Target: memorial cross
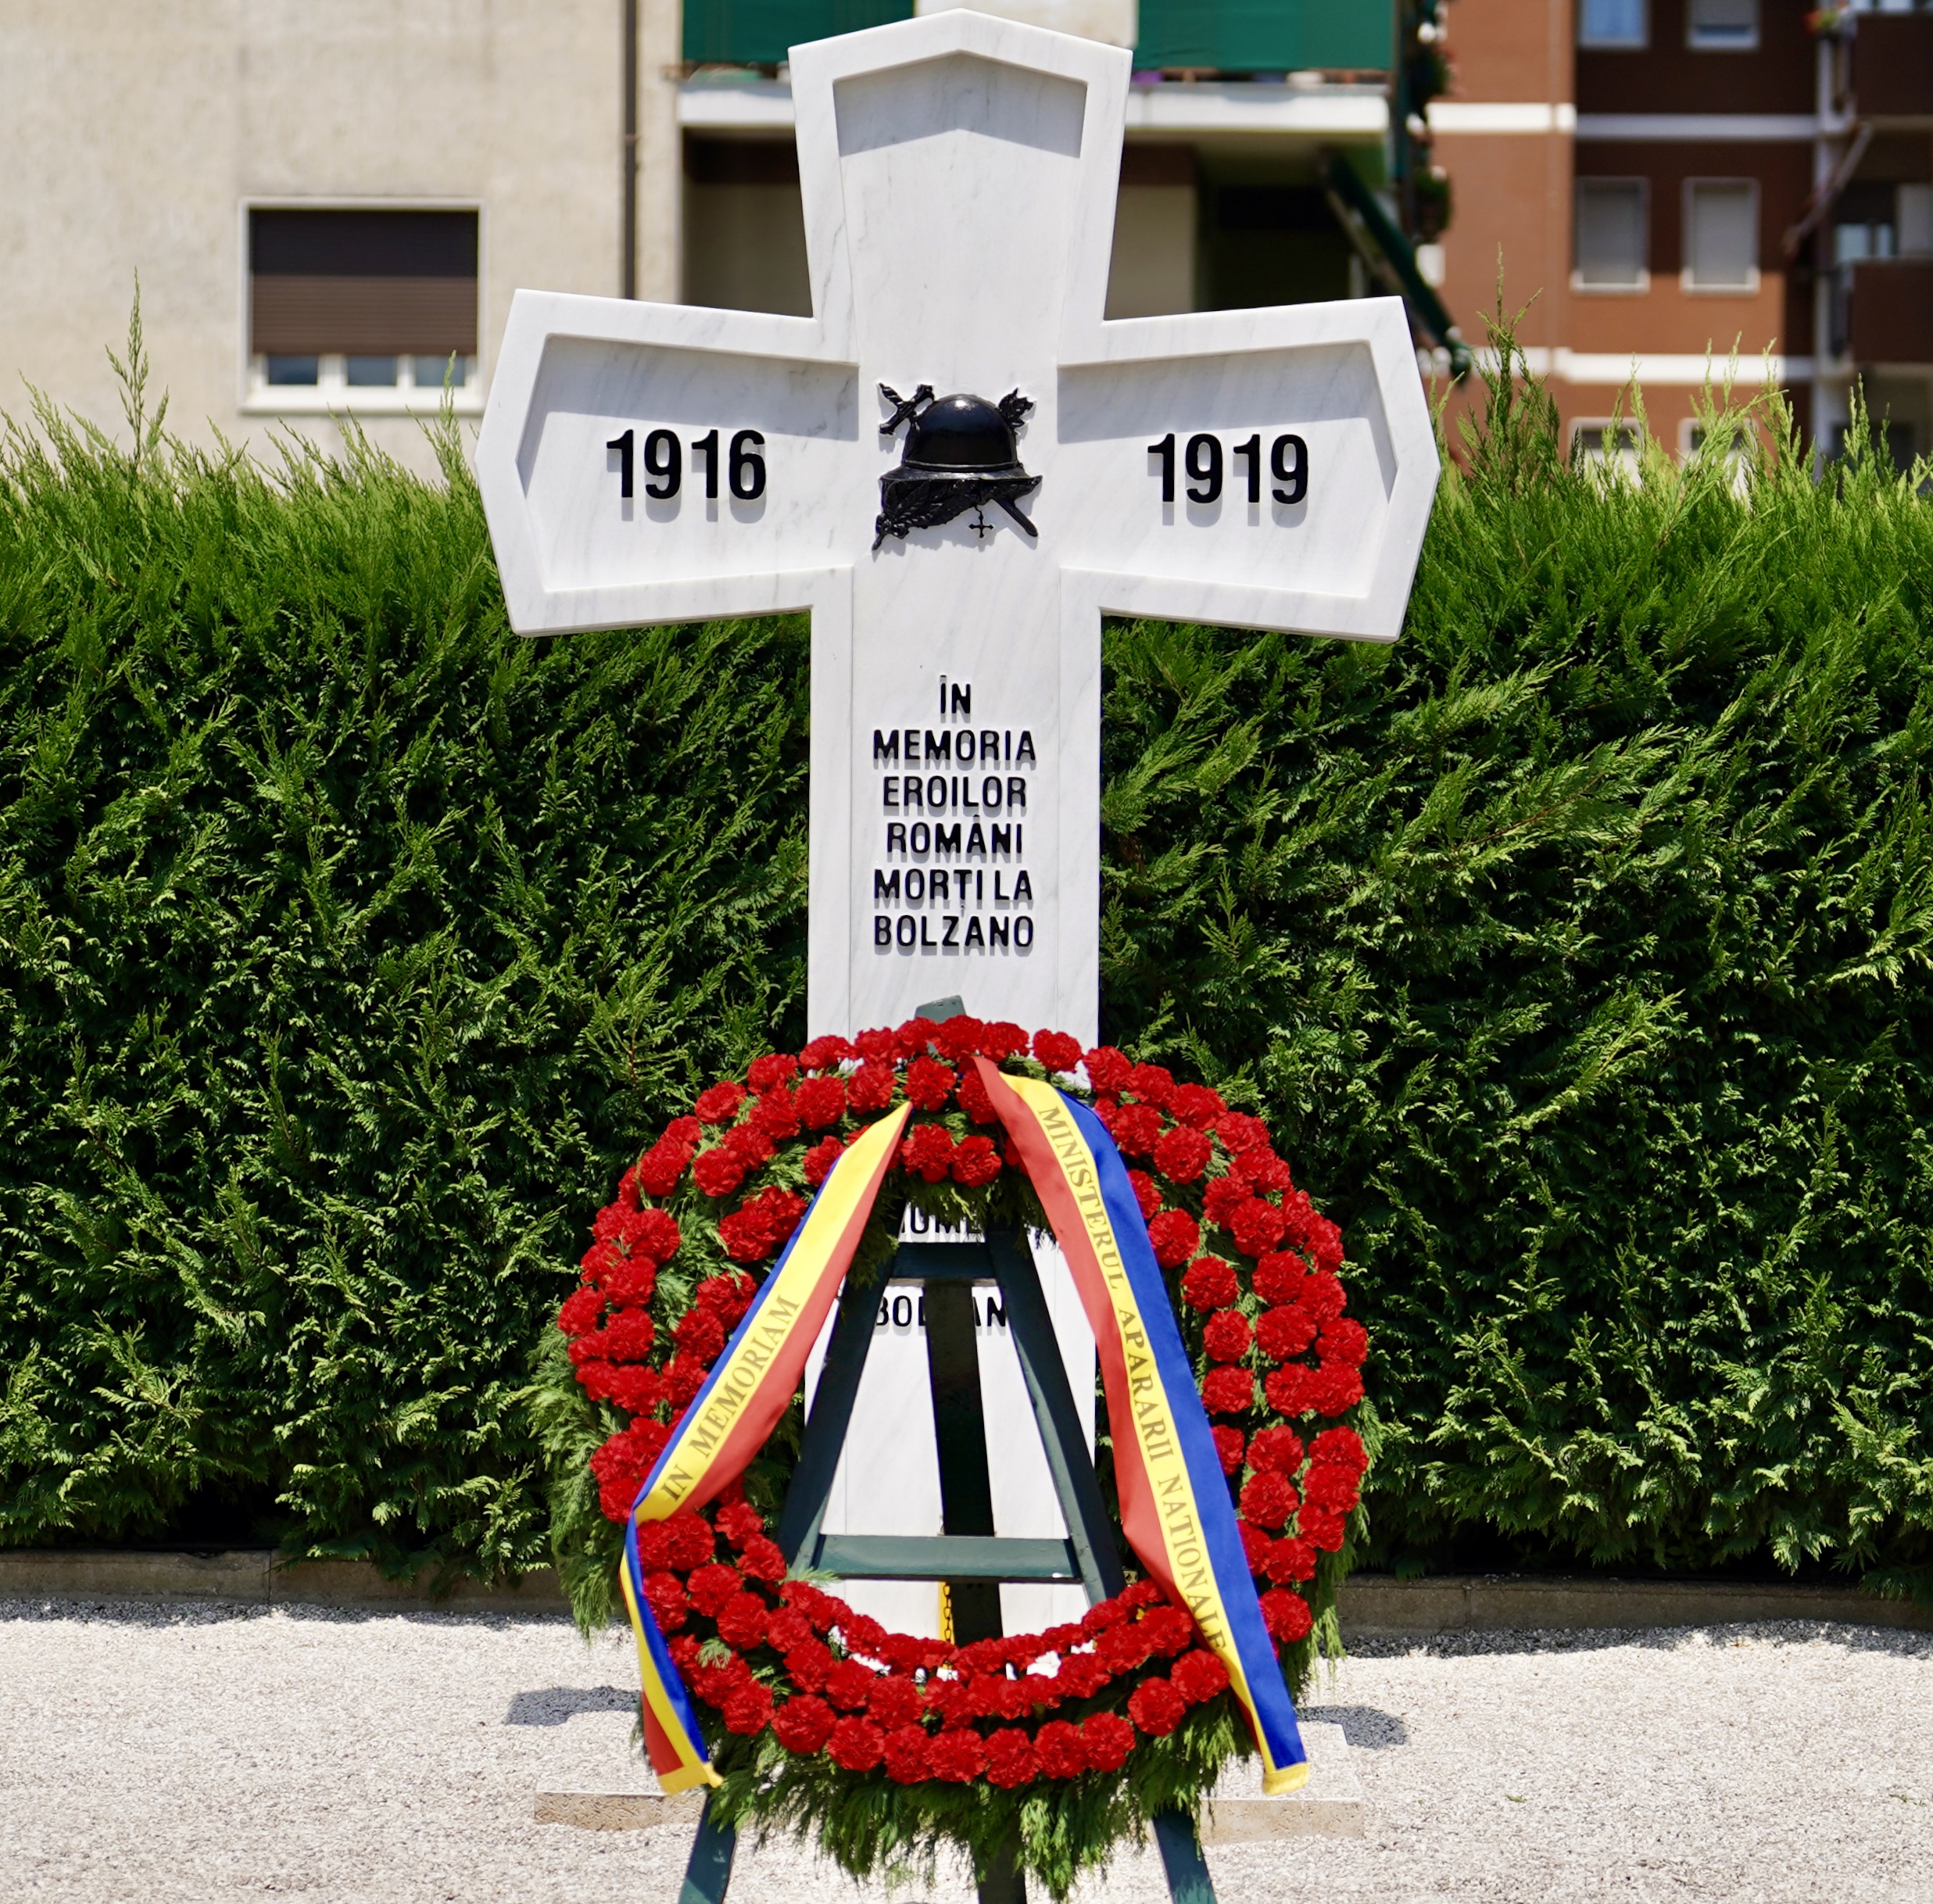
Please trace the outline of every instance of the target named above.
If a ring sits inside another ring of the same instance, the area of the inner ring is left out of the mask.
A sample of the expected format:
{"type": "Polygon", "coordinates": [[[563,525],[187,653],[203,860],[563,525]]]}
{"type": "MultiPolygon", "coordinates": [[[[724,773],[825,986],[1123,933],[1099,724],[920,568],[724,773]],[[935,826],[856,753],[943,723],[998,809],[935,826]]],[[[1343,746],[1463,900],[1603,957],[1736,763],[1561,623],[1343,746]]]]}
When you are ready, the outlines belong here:
{"type": "Polygon", "coordinates": [[[1098,980],[1101,620],[1108,612],[1386,641],[1398,633],[1437,474],[1437,456],[1401,303],[1385,299],[1103,321],[1130,61],[1123,50],[956,9],[794,48],[790,66],[814,316],[809,318],[518,291],[478,445],[478,472],[514,628],[527,635],[804,610],[811,614],[809,1033],[902,1022],[922,1000],[955,992],[976,1015],[1096,1036],[1098,980]]]}

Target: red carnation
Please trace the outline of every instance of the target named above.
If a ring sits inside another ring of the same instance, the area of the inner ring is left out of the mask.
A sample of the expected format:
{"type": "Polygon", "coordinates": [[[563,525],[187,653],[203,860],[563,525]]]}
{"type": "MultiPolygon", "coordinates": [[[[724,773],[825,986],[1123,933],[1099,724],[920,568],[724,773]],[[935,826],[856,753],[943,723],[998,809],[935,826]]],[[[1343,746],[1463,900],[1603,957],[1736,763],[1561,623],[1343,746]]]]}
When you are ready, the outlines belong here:
{"type": "Polygon", "coordinates": [[[971,1121],[979,1124],[997,1122],[997,1115],[986,1088],[977,1070],[968,1069],[962,1073],[957,1092],[958,1101],[971,1121]]]}
{"type": "Polygon", "coordinates": [[[745,1311],[756,1290],[756,1286],[743,1272],[730,1272],[701,1279],[694,1292],[694,1306],[714,1312],[728,1330],[733,1326],[745,1311]]]}
{"type": "Polygon", "coordinates": [[[1050,1777],[1065,1780],[1079,1776],[1089,1767],[1084,1738],[1079,1727],[1065,1720],[1053,1720],[1042,1726],[1035,1739],[1035,1747],[1042,1770],[1050,1777]]]}
{"type": "Polygon", "coordinates": [[[1344,1259],[1341,1233],[1335,1223],[1318,1215],[1310,1221],[1307,1240],[1319,1269],[1332,1273],[1340,1268],[1344,1259]]]}
{"type": "MultiPolygon", "coordinates": [[[[1160,1191],[1147,1172],[1139,1169],[1129,1169],[1126,1175],[1144,1220],[1153,1219],[1160,1210],[1162,1201],[1160,1191]]],[[[1187,1251],[1182,1253],[1184,1260],[1187,1251]]]]}
{"type": "Polygon", "coordinates": [[[929,1051],[940,1031],[940,1022],[916,1016],[907,1021],[897,1028],[894,1034],[898,1053],[903,1058],[910,1058],[929,1051]]]}
{"type": "Polygon", "coordinates": [[[1325,1552],[1340,1551],[1346,1535],[1346,1522],[1344,1516],[1305,1505],[1298,1516],[1298,1525],[1301,1536],[1315,1548],[1325,1552]]]}
{"type": "Polygon", "coordinates": [[[931,1775],[927,1735],[918,1723],[907,1723],[887,1731],[883,1737],[883,1764],[888,1777],[898,1784],[917,1783],[931,1775]]]}
{"type": "Polygon", "coordinates": [[[731,1195],[738,1190],[751,1166],[725,1146],[721,1145],[699,1154],[693,1162],[693,1178],[700,1190],[709,1197],[719,1198],[731,1195]]]}
{"type": "Polygon", "coordinates": [[[868,1715],[889,1732],[897,1728],[918,1723],[923,1711],[923,1701],[918,1688],[909,1678],[889,1674],[875,1676],[867,1702],[868,1715]]]}
{"type": "Polygon", "coordinates": [[[1237,1366],[1220,1366],[1210,1370],[1201,1381],[1201,1391],[1204,1408],[1211,1414],[1237,1414],[1247,1412],[1254,1407],[1254,1378],[1248,1369],[1237,1366]]]}
{"type": "Polygon", "coordinates": [[[1210,1087],[1196,1083],[1175,1086],[1165,1108],[1179,1122],[1201,1130],[1209,1126],[1226,1108],[1219,1094],[1210,1087]]]}
{"type": "Polygon", "coordinates": [[[1029,1048],[1029,1038],[1022,1027],[1009,1021],[993,1021],[983,1025],[978,1047],[980,1053],[997,1065],[1016,1054],[1026,1053],[1029,1048]]]}
{"type": "Polygon", "coordinates": [[[901,1161],[910,1173],[918,1176],[929,1183],[938,1183],[947,1176],[953,1161],[954,1147],[953,1140],[943,1126],[935,1124],[916,1125],[900,1147],[901,1161]]]}
{"type": "Polygon", "coordinates": [[[742,1498],[726,1501],[714,1516],[714,1528],[736,1548],[742,1548],[748,1540],[763,1531],[764,1522],[758,1512],[742,1498]]]}
{"type": "Polygon", "coordinates": [[[774,1155],[774,1146],[771,1140],[753,1124],[740,1124],[727,1133],[721,1147],[748,1170],[765,1163],[774,1155]]]}
{"type": "Polygon", "coordinates": [[[1314,1578],[1316,1564],[1316,1550],[1311,1543],[1297,1537],[1285,1537],[1272,1543],[1262,1569],[1271,1580],[1279,1583],[1305,1582],[1314,1578]]]}
{"type": "Polygon", "coordinates": [[[793,1103],[800,1123],[807,1129],[822,1129],[839,1121],[846,1113],[847,1093],[844,1080],[836,1075],[821,1075],[806,1078],[793,1094],[793,1103]]]}
{"type": "Polygon", "coordinates": [[[854,1613],[841,1602],[834,1602],[843,1641],[848,1650],[861,1652],[875,1658],[887,1638],[886,1630],[879,1621],[869,1616],[854,1613]]]}
{"type": "Polygon", "coordinates": [[[1251,1150],[1268,1147],[1270,1137],[1265,1124],[1258,1118],[1239,1113],[1228,1113],[1218,1118],[1212,1128],[1230,1154],[1237,1155],[1251,1150]]]}
{"type": "Polygon", "coordinates": [[[668,1565],[687,1572],[703,1564],[715,1551],[715,1540],[712,1527],[696,1513],[687,1511],[675,1515],[664,1523],[668,1565]]]}
{"type": "Polygon", "coordinates": [[[1320,1270],[1307,1279],[1301,1299],[1323,1325],[1342,1314],[1346,1306],[1346,1291],[1334,1273],[1320,1270]]]}
{"type": "Polygon", "coordinates": [[[900,1054],[899,1041],[897,1033],[890,1029],[875,1028],[861,1031],[854,1041],[858,1055],[864,1060],[882,1061],[890,1065],[896,1061],[900,1054]]]}
{"type": "Polygon", "coordinates": [[[740,1558],[739,1566],[746,1577],[773,1586],[782,1580],[788,1569],[782,1550],[775,1542],[761,1534],[747,1541],[740,1558]]]}
{"type": "Polygon", "coordinates": [[[1304,1294],[1308,1273],[1301,1257],[1287,1250],[1269,1253],[1257,1263],[1252,1281],[1256,1294],[1270,1303],[1285,1304],[1297,1301],[1304,1294]]]}
{"type": "Polygon", "coordinates": [[[1366,1450],[1357,1432],[1345,1426],[1324,1430],[1315,1438],[1311,1448],[1312,1458],[1320,1464],[1338,1466],[1359,1475],[1366,1470],[1368,1462],[1366,1450]]]}
{"type": "Polygon", "coordinates": [[[1252,1194],[1245,1176],[1238,1172],[1233,1171],[1211,1180],[1205,1187],[1203,1199],[1204,1217],[1211,1224],[1226,1226],[1236,1210],[1252,1194]]]}
{"type": "Polygon", "coordinates": [[[1312,1617],[1307,1603],[1296,1591],[1278,1587],[1260,1595],[1259,1602],[1267,1630],[1276,1641],[1288,1644],[1305,1637],[1312,1627],[1312,1617]]]}
{"type": "Polygon", "coordinates": [[[1151,1655],[1170,1655],[1177,1653],[1190,1644],[1194,1636],[1194,1621],[1185,1609],[1169,1603],[1154,1608],[1138,1623],[1151,1655]]]}
{"type": "Polygon", "coordinates": [[[1224,1261],[1212,1257],[1201,1257],[1193,1262],[1182,1279],[1181,1289],[1184,1298],[1197,1310],[1206,1311],[1224,1307],[1237,1301],[1240,1287],[1233,1269],[1224,1261]]]}
{"type": "Polygon", "coordinates": [[[680,1411],[693,1399],[708,1379],[711,1367],[706,1361],[680,1353],[664,1365],[661,1373],[664,1382],[665,1399],[675,1411],[680,1411]]]}
{"type": "Polygon", "coordinates": [[[1040,1763],[1028,1733],[1018,1728],[1004,1728],[994,1732],[986,1739],[986,1777],[990,1783],[1001,1788],[1011,1788],[1030,1782],[1040,1774],[1040,1763]]]}
{"type": "Polygon", "coordinates": [[[1255,1339],[1265,1354],[1276,1362],[1286,1361],[1305,1351],[1317,1336],[1317,1320],[1302,1305],[1276,1305],[1266,1310],[1256,1325],[1255,1339]]]}
{"type": "Polygon", "coordinates": [[[1230,1426],[1217,1425],[1212,1429],[1219,1460],[1225,1474],[1233,1476],[1243,1466],[1244,1447],[1244,1437],[1240,1431],[1230,1426]]]}
{"type": "Polygon", "coordinates": [[[978,1733],[965,1728],[943,1731],[929,1742],[928,1754],[932,1776],[943,1781],[966,1784],[979,1777],[986,1765],[985,1749],[978,1733]]]}
{"type": "Polygon", "coordinates": [[[1157,1170],[1172,1181],[1185,1183],[1194,1181],[1202,1175],[1212,1155],[1210,1141],[1199,1130],[1179,1125],[1164,1133],[1153,1147],[1153,1160],[1157,1170]]]}
{"type": "Polygon", "coordinates": [[[772,1720],[773,1729],[781,1744],[789,1752],[804,1755],[815,1753],[823,1747],[837,1722],[832,1709],[819,1698],[807,1695],[793,1696],[779,1708],[772,1720]]]}
{"type": "Polygon", "coordinates": [[[603,1289],[611,1302],[626,1306],[642,1306],[649,1303],[655,1290],[657,1270],[648,1258],[639,1255],[608,1272],[603,1278],[603,1289]]]}
{"type": "Polygon", "coordinates": [[[960,1141],[954,1151],[950,1166],[954,1180],[968,1187],[980,1187],[991,1182],[1002,1168],[998,1152],[991,1140],[983,1136],[971,1135],[960,1141]]]}
{"type": "Polygon", "coordinates": [[[1322,1361],[1359,1368],[1366,1356],[1369,1344],[1368,1333],[1358,1322],[1341,1316],[1324,1324],[1317,1349],[1322,1361]]]}
{"type": "Polygon", "coordinates": [[[743,1086],[734,1082],[726,1081],[716,1083],[700,1094],[694,1106],[694,1114],[702,1123],[714,1125],[730,1124],[747,1095],[743,1086]]]}
{"type": "Polygon", "coordinates": [[[1324,1462],[1312,1465],[1304,1480],[1303,1497],[1311,1506],[1331,1513],[1344,1514],[1354,1509],[1360,1498],[1358,1477],[1348,1469],[1324,1462]]]}
{"type": "Polygon", "coordinates": [[[896,1073],[891,1065],[870,1059],[861,1065],[846,1083],[849,1106],[854,1112],[866,1113],[882,1111],[890,1105],[896,1085],[896,1073]]]}
{"type": "Polygon", "coordinates": [[[816,1694],[822,1689],[834,1663],[830,1649],[820,1641],[812,1639],[788,1648],[785,1655],[786,1670],[793,1682],[804,1691],[816,1694]]]}
{"type": "Polygon", "coordinates": [[[1227,1223],[1242,1253],[1256,1258],[1273,1249],[1283,1234],[1283,1220],[1280,1211],[1260,1197],[1249,1197],[1235,1209],[1227,1223]]]}
{"type": "Polygon", "coordinates": [[[772,1695],[767,1687],[754,1679],[736,1687],[724,1702],[722,1712],[726,1729],[736,1734],[753,1736],[762,1732],[774,1716],[772,1695]]]}
{"type": "Polygon", "coordinates": [[[761,1093],[755,1101],[751,1118],[754,1126],[775,1143],[786,1141],[798,1134],[800,1122],[793,1093],[781,1084],[761,1093]]]}
{"type": "Polygon", "coordinates": [[[1265,1379],[1265,1392],[1270,1409],[1280,1415],[1292,1418],[1309,1412],[1314,1406],[1313,1394],[1317,1373],[1301,1364],[1293,1363],[1270,1373],[1265,1379]]]}
{"type": "Polygon", "coordinates": [[[834,1666],[826,1677],[825,1695],[833,1705],[844,1709],[857,1710],[865,1707],[879,1675],[857,1659],[846,1659],[834,1666]]]}
{"type": "Polygon", "coordinates": [[[949,1066],[923,1056],[915,1058],[906,1069],[905,1088],[907,1097],[919,1109],[934,1112],[943,1109],[950,1099],[957,1075],[949,1066]]]}
{"type": "Polygon", "coordinates": [[[1111,1677],[1119,1676],[1138,1667],[1147,1658],[1153,1635],[1144,1630],[1140,1623],[1129,1622],[1113,1627],[1102,1634],[1096,1643],[1094,1656],[1111,1677]]]}
{"type": "Polygon", "coordinates": [[[558,1313],[557,1327],[568,1336],[575,1337],[588,1333],[596,1326],[603,1306],[603,1297],[597,1290],[582,1287],[564,1301],[558,1313]]]}
{"type": "Polygon", "coordinates": [[[833,1762],[843,1769],[854,1772],[868,1771],[879,1765],[883,1756],[884,1735],[879,1727],[865,1720],[854,1716],[839,1720],[832,1728],[828,1742],[828,1752],[833,1762]]]}
{"type": "Polygon", "coordinates": [[[648,1194],[660,1198],[671,1195],[693,1153],[683,1145],[667,1146],[661,1143],[646,1153],[637,1165],[639,1185],[648,1194]]]}
{"type": "Polygon", "coordinates": [[[674,1328],[672,1333],[682,1351],[696,1360],[708,1363],[715,1358],[725,1344],[726,1333],[719,1317],[708,1308],[693,1306],[674,1328]]]}
{"type": "MultiPolygon", "coordinates": [[[[1244,1172],[1258,1190],[1288,1193],[1293,1191],[1293,1179],[1287,1165],[1270,1149],[1259,1149],[1244,1153],[1241,1160],[1244,1172]]],[[[1295,1223],[1285,1208],[1285,1221],[1293,1228],[1295,1223]]]]}
{"type": "Polygon", "coordinates": [[[1045,1069],[1052,1073],[1072,1074],[1081,1062],[1082,1050],[1079,1041],[1067,1033],[1042,1029],[1036,1033],[1032,1043],[1033,1054],[1045,1069]]]}
{"type": "Polygon", "coordinates": [[[668,1634],[685,1625],[688,1605],[687,1598],[675,1576],[667,1570],[648,1573],[645,1581],[645,1598],[653,1619],[662,1633],[668,1634]]]}
{"type": "Polygon", "coordinates": [[[958,1065],[969,1060],[979,1052],[984,1026],[981,1021],[970,1015],[962,1014],[941,1022],[933,1040],[941,1056],[958,1065]]]}
{"type": "Polygon", "coordinates": [[[1174,1730],[1186,1711],[1186,1702],[1165,1677],[1151,1677],[1142,1681],[1130,1695],[1127,1703],[1128,1716],[1141,1732],[1155,1737],[1165,1736],[1174,1730]]]}
{"type": "Polygon", "coordinates": [[[843,1037],[829,1034],[809,1041],[800,1054],[801,1065],[809,1072],[828,1071],[856,1054],[854,1046],[843,1037]]]}
{"type": "Polygon", "coordinates": [[[1084,1061],[1089,1079],[1095,1092],[1114,1096],[1126,1087],[1133,1067],[1122,1053],[1112,1047],[1102,1047],[1090,1050],[1085,1054],[1084,1061]]]}
{"type": "Polygon", "coordinates": [[[806,1151],[802,1160],[802,1171],[806,1181],[815,1189],[825,1182],[843,1151],[843,1147],[837,1136],[826,1138],[806,1151]]]}
{"type": "Polygon", "coordinates": [[[797,1061],[789,1054],[771,1054],[754,1059],[747,1069],[747,1079],[752,1090],[762,1094],[789,1082],[800,1069],[797,1061]]]}
{"type": "Polygon", "coordinates": [[[813,1638],[810,1622],[798,1609],[789,1604],[773,1612],[768,1624],[768,1643],[780,1652],[786,1652],[813,1638]]]}
{"type": "Polygon", "coordinates": [[[1158,1110],[1150,1106],[1139,1104],[1119,1106],[1111,1118],[1110,1127],[1118,1147],[1127,1156],[1138,1158],[1149,1157],[1162,1133],[1162,1121],[1158,1110]]]}
{"type": "Polygon", "coordinates": [[[1230,1685],[1230,1676],[1222,1660],[1212,1652],[1198,1648],[1183,1655],[1171,1669],[1169,1677],[1172,1686],[1189,1705],[1198,1705],[1215,1696],[1230,1685]]]}
{"type": "Polygon", "coordinates": [[[690,1573],[686,1588],[693,1605],[708,1617],[714,1617],[742,1587],[741,1577],[736,1569],[723,1562],[714,1561],[697,1567],[690,1573]]]}
{"type": "Polygon", "coordinates": [[[1101,1713],[1090,1716],[1080,1727],[1083,1745],[1090,1765],[1096,1770],[1110,1773],[1120,1770],[1136,1743],[1133,1727],[1116,1713],[1101,1713]]]}
{"type": "Polygon", "coordinates": [[[613,1369],[605,1397],[625,1412],[635,1415],[648,1413],[664,1399],[664,1382],[658,1372],[645,1366],[634,1365],[613,1369]]]}
{"type": "Polygon", "coordinates": [[[717,1612],[715,1618],[720,1638],[735,1649],[743,1652],[761,1645],[766,1637],[768,1609],[760,1596],[744,1590],[735,1593],[717,1612]]]}
{"type": "Polygon", "coordinates": [[[1263,1530],[1244,1520],[1237,1520],[1237,1530],[1244,1548],[1244,1558],[1251,1574],[1258,1574],[1265,1569],[1273,1544],[1269,1536],[1263,1530]]]}
{"type": "Polygon", "coordinates": [[[1293,1430],[1284,1426],[1272,1426],[1259,1430],[1248,1444],[1248,1464],[1258,1473],[1272,1473],[1290,1477],[1299,1469],[1304,1458],[1304,1444],[1293,1430]]]}
{"type": "Polygon", "coordinates": [[[1153,1217],[1148,1226],[1150,1240],[1158,1262],[1164,1269],[1173,1269],[1188,1261],[1200,1244],[1200,1229],[1194,1217],[1184,1211],[1171,1209],[1153,1217]]]}
{"type": "Polygon", "coordinates": [[[1239,1310],[1231,1308],[1217,1311],[1210,1319],[1204,1330],[1204,1347],[1209,1358],[1218,1362],[1232,1362],[1240,1360],[1248,1351],[1252,1337],[1249,1323],[1239,1310]]]}
{"type": "Polygon", "coordinates": [[[1133,1091],[1139,1101],[1160,1108],[1165,1108],[1175,1088],[1172,1073],[1162,1067],[1147,1063],[1133,1066],[1125,1088],[1133,1091]]]}
{"type": "Polygon", "coordinates": [[[1263,1472],[1254,1474],[1241,1489],[1240,1506],[1243,1515],[1255,1525],[1271,1529],[1280,1529],[1297,1506],[1297,1492],[1290,1483],[1279,1473],[1263,1472]]]}
{"type": "Polygon", "coordinates": [[[1344,1365],[1326,1365],[1316,1370],[1312,1387],[1312,1404],[1316,1412],[1327,1417],[1341,1414],[1362,1400],[1365,1392],[1359,1369],[1344,1365]]]}

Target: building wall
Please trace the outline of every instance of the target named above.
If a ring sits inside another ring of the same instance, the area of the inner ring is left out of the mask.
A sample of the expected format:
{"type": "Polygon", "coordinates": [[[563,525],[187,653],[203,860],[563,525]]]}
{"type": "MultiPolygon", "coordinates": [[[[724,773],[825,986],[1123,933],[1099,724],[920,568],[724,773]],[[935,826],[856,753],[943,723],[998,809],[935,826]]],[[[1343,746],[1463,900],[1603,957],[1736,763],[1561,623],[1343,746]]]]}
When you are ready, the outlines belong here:
{"type": "MultiPolygon", "coordinates": [[[[243,207],[252,200],[474,204],[481,211],[480,351],[485,378],[517,285],[612,294],[618,291],[622,255],[622,0],[331,0],[324,6],[281,0],[10,0],[0,24],[0,374],[14,392],[23,378],[105,427],[119,423],[119,406],[103,347],[123,337],[137,272],[155,378],[170,392],[170,424],[205,445],[216,432],[264,448],[276,417],[245,409],[243,207]]],[[[664,203],[662,120],[675,110],[673,88],[656,78],[664,59],[641,58],[641,207],[664,203]]],[[[640,276],[668,291],[675,252],[675,212],[639,245],[640,276]]],[[[370,422],[376,441],[421,463],[421,428],[407,417],[370,422]]],[[[675,45],[675,5],[646,0],[641,38],[675,45]]],[[[327,419],[303,418],[299,427],[329,444],[340,440],[327,419]]]]}

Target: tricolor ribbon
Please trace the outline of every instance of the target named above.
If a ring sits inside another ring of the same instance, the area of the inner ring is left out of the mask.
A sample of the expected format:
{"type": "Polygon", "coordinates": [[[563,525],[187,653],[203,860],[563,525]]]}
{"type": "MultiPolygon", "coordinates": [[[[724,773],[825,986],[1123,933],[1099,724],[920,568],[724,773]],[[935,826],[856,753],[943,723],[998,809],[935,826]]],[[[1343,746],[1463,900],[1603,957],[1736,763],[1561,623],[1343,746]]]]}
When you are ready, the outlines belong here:
{"type": "Polygon", "coordinates": [[[1093,1112],[1044,1082],[1006,1076],[986,1059],[975,1060],[983,1085],[1018,1151],[1068,1263],[1098,1347],[1124,1534],[1147,1572],[1192,1613],[1205,1641],[1224,1663],[1262,1752],[1265,1793],[1286,1792],[1305,1784],[1308,1771],[1294,1709],[1263,1620],[1216,1448],[1134,1190],[1112,1137],[1093,1112]]]}
{"type": "Polygon", "coordinates": [[[666,1793],[721,1782],[711,1764],[688,1692],[646,1601],[637,1529],[712,1499],[744,1469],[789,1407],[864,1228],[911,1108],[904,1106],[862,1132],[840,1156],[650,1472],[626,1523],[620,1582],[638,1641],[644,1734],[652,1766],[666,1793]]]}

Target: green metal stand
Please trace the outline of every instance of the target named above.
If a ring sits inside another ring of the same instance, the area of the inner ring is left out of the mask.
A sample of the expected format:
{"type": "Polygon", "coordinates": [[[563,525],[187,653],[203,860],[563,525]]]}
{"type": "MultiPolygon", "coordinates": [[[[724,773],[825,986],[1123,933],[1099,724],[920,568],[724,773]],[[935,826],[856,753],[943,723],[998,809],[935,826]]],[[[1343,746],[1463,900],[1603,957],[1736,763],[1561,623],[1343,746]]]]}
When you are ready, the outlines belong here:
{"type": "MultiPolygon", "coordinates": [[[[949,1586],[956,1640],[962,1643],[1001,1633],[998,1587],[1004,1582],[1080,1582],[1092,1604],[1122,1591],[1123,1571],[1031,1251],[1020,1234],[993,1230],[981,1242],[904,1242],[886,1270],[883,1283],[912,1282],[925,1285],[925,1322],[940,1472],[943,1532],[927,1537],[825,1534],[822,1526],[875,1330],[881,1285],[846,1289],[841,1301],[777,1534],[786,1559],[845,1578],[941,1580],[949,1586]],[[1000,1537],[994,1529],[972,1291],[974,1284],[994,1284],[999,1290],[1069,1537],[1065,1540],[1000,1537]]],[[[1172,1812],[1153,1821],[1174,1904],[1216,1904],[1192,1820],[1172,1812]]],[[[731,1871],[733,1834],[712,1824],[708,1808],[694,1845],[679,1904],[721,1904],[731,1871]]],[[[979,1882],[979,1904],[1026,1904],[1025,1881],[1011,1850],[996,1859],[979,1882]]]]}

